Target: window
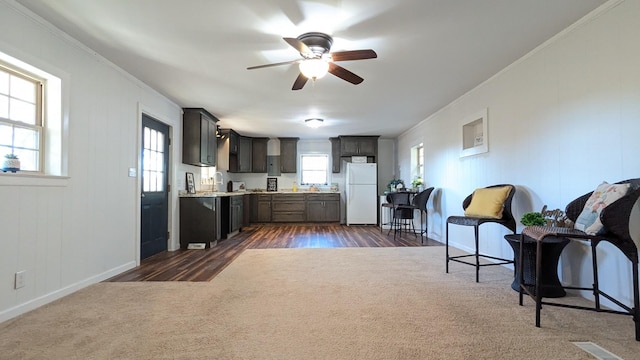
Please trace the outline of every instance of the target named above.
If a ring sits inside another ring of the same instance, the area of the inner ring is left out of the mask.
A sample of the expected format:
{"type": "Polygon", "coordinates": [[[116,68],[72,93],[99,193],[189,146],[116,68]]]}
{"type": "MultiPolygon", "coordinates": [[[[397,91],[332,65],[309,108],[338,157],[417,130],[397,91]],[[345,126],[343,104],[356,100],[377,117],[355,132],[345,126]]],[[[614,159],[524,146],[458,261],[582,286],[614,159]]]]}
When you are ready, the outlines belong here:
{"type": "Polygon", "coordinates": [[[20,160],[21,171],[42,172],[42,144],[43,124],[42,115],[43,93],[44,86],[41,80],[0,64],[0,156],[7,154],[16,154],[20,160]]]}
{"type": "Polygon", "coordinates": [[[165,141],[163,133],[154,129],[148,127],[144,127],[143,138],[143,173],[143,192],[157,192],[165,190],[164,181],[165,176],[164,159],[164,147],[165,141]]]}
{"type": "Polygon", "coordinates": [[[301,185],[308,185],[313,184],[320,185],[328,185],[329,179],[328,180],[329,159],[327,154],[303,154],[301,157],[301,185]]]}
{"type": "Polygon", "coordinates": [[[424,169],[424,154],[423,145],[421,142],[420,144],[412,148],[411,154],[412,174],[412,179],[423,179],[424,169]]]}

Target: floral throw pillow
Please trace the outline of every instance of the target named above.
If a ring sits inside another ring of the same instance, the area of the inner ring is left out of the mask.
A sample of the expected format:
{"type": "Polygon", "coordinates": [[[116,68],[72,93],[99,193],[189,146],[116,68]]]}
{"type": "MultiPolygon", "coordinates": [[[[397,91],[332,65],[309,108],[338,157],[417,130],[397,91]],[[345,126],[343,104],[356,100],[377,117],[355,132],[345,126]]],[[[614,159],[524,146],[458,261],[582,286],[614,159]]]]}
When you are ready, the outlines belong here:
{"type": "Polygon", "coordinates": [[[590,235],[595,235],[599,233],[603,230],[603,225],[600,220],[600,214],[603,209],[610,204],[624,196],[628,191],[630,184],[615,184],[611,185],[605,182],[604,182],[598,186],[587,201],[583,210],[577,219],[574,225],[575,229],[583,231],[590,235]]]}

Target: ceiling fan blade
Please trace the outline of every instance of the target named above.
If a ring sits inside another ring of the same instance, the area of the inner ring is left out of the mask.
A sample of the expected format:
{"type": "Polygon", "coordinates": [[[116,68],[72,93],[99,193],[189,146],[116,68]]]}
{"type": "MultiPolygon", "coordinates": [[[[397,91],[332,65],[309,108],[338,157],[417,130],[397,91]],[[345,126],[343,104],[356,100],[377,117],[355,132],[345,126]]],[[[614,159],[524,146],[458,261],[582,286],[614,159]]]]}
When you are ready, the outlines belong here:
{"type": "Polygon", "coordinates": [[[294,82],[292,89],[293,90],[298,90],[302,89],[308,80],[302,73],[300,73],[294,82]]]}
{"type": "Polygon", "coordinates": [[[299,59],[297,60],[293,60],[284,62],[274,63],[262,65],[247,67],[247,70],[257,69],[261,68],[277,66],[284,65],[292,64],[296,64],[303,60],[304,59],[299,59]]]}
{"type": "Polygon", "coordinates": [[[338,77],[355,85],[360,84],[364,79],[344,68],[334,63],[330,62],[328,72],[338,77]]]}
{"type": "Polygon", "coordinates": [[[292,38],[286,37],[284,38],[283,38],[288,44],[294,48],[305,57],[315,57],[315,55],[307,45],[301,41],[296,38],[292,38]]]}
{"type": "Polygon", "coordinates": [[[330,54],[333,61],[342,61],[359,60],[366,59],[377,58],[377,55],[375,51],[370,49],[365,49],[361,50],[343,51],[334,52],[330,54]]]}

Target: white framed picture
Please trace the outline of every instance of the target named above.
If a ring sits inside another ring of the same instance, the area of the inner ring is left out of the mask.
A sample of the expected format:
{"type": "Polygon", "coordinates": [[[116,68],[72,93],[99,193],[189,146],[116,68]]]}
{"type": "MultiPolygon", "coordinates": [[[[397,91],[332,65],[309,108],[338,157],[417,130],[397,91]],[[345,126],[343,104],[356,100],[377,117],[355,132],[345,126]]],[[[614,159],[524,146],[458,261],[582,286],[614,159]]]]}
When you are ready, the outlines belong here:
{"type": "Polygon", "coordinates": [[[195,184],[194,174],[189,172],[187,172],[186,175],[186,187],[187,193],[191,194],[195,194],[196,193],[195,184]]]}
{"type": "Polygon", "coordinates": [[[488,125],[488,109],[485,108],[467,117],[462,121],[461,130],[461,148],[460,157],[465,157],[488,152],[488,135],[487,131],[488,125]]]}

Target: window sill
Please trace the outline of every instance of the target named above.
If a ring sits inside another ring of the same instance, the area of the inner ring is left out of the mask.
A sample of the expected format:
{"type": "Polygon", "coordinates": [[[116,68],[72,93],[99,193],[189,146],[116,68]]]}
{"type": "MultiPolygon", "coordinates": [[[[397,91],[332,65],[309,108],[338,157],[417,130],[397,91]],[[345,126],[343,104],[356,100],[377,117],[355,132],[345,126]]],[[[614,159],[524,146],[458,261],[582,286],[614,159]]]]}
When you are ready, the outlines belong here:
{"type": "Polygon", "coordinates": [[[37,186],[46,187],[66,187],[68,184],[69,176],[56,176],[39,174],[21,173],[8,173],[0,172],[0,186],[30,186],[39,187],[37,186]]]}

